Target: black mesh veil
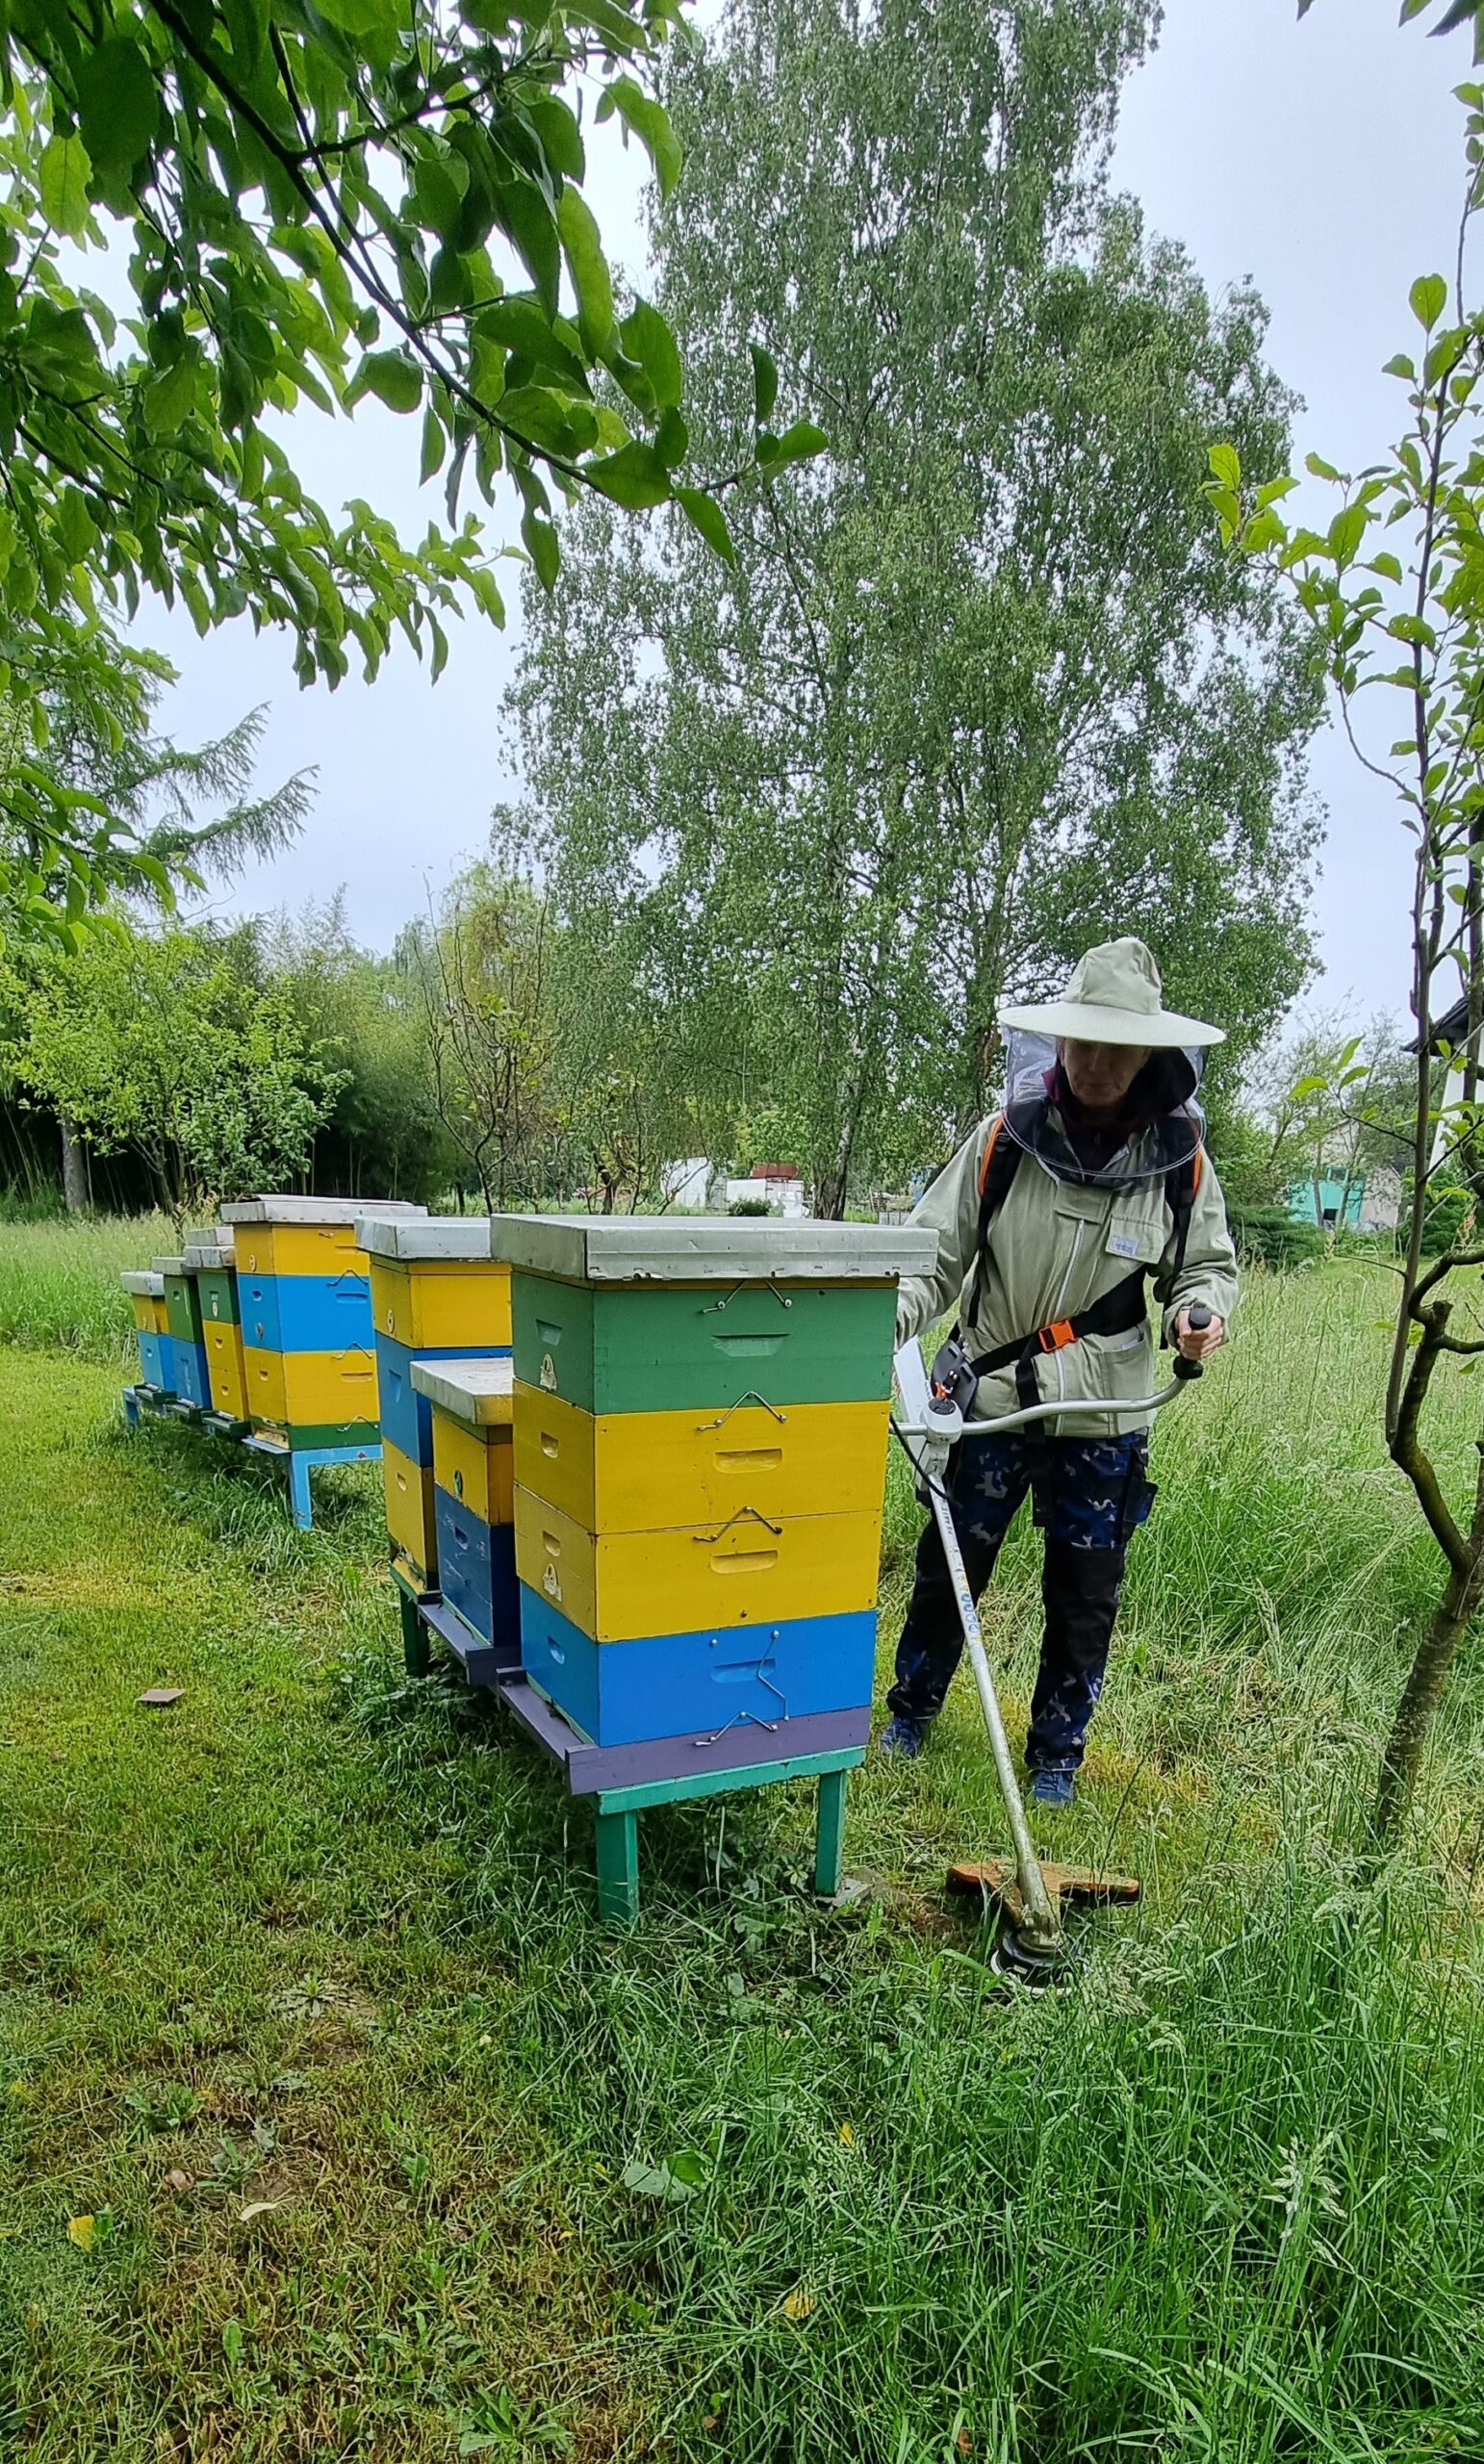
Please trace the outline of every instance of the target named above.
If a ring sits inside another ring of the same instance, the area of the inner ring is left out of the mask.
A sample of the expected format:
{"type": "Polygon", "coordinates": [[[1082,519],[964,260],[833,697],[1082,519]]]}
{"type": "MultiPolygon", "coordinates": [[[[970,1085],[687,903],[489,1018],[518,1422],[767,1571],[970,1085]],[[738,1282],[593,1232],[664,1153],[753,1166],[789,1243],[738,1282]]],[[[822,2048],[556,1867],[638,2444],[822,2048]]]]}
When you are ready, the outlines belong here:
{"type": "Polygon", "coordinates": [[[1196,1096],[1207,1055],[1202,1047],[1172,1047],[1153,1052],[1135,1081],[1122,1111],[1127,1134],[1113,1146],[1106,1129],[1096,1138],[1082,1136],[1064,1120],[1056,1101],[1057,1049],[1053,1039],[1021,1028],[1009,1033],[1005,1126],[1011,1139],[1058,1179],[1115,1190],[1169,1174],[1190,1161],[1201,1142],[1205,1120],[1196,1096]]]}

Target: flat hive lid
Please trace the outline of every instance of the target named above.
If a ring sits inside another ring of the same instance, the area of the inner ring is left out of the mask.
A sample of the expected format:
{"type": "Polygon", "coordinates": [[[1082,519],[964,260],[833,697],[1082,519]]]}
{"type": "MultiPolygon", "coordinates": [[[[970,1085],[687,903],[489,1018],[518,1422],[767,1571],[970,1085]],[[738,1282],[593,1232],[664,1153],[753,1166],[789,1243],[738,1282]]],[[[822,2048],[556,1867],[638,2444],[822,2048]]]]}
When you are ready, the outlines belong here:
{"type": "Polygon", "coordinates": [[[492,1253],[520,1269],[576,1282],[810,1281],[886,1280],[933,1273],[937,1262],[937,1233],[907,1225],[882,1226],[818,1220],[719,1218],[511,1216],[492,1219],[492,1253]]]}
{"type": "Polygon", "coordinates": [[[235,1236],[234,1227],[228,1223],[218,1223],[210,1237],[226,1251],[231,1252],[235,1244],[235,1236]]]}
{"type": "Polygon", "coordinates": [[[213,1241],[201,1239],[188,1242],[184,1254],[184,1265],[188,1271],[218,1271],[234,1264],[234,1251],[213,1241]]]}
{"type": "Polygon", "coordinates": [[[409,1202],[271,1194],[263,1194],[222,1205],[223,1222],[234,1225],[243,1223],[321,1224],[353,1224],[370,1214],[426,1217],[426,1207],[409,1202]]]}
{"type": "Polygon", "coordinates": [[[163,1298],[165,1289],[163,1273],[145,1270],[125,1270],[120,1277],[122,1289],[128,1294],[163,1298]]]}
{"type": "Polygon", "coordinates": [[[490,1221],[488,1218],[424,1216],[391,1218],[376,1212],[358,1216],[355,1226],[357,1245],[373,1255],[398,1261],[473,1260],[491,1262],[490,1221]]]}
{"type": "Polygon", "coordinates": [[[186,1271],[186,1263],[183,1255],[156,1256],[152,1261],[153,1271],[162,1276],[182,1276],[186,1271]]]}
{"type": "Polygon", "coordinates": [[[411,1366],[413,1387],[438,1408],[477,1429],[512,1422],[513,1364],[510,1358],[476,1357],[468,1359],[414,1360],[411,1366]]]}

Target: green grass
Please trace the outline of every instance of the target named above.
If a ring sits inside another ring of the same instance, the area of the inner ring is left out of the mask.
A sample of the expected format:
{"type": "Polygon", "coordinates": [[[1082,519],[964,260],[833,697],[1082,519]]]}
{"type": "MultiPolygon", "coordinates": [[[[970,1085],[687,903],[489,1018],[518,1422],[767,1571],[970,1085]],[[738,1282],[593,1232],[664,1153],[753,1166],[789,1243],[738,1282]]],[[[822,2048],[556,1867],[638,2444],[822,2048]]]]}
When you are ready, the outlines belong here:
{"type": "MultiPolygon", "coordinates": [[[[1385,1279],[1349,1265],[1254,1291],[1242,1338],[1168,1421],[1082,1810],[1046,1835],[1071,1857],[1106,1854],[1144,1875],[1145,1903],[1089,1928],[1074,1989],[1034,2001],[989,1973],[980,1934],[942,1906],[945,1858],[999,1847],[1003,1829],[965,1686],[918,1766],[870,1765],[852,1782],[846,1856],[862,1892],[836,1912],[807,1897],[808,1795],[780,1788],[643,1817],[644,1921],[627,1941],[593,1926],[590,1826],[529,1748],[453,1684],[403,1682],[371,1475],[330,1477],[314,1535],[293,1532],[273,1471],[168,1424],[118,1431],[115,1373],[55,1350],[0,1349],[5,1552],[0,1621],[0,2451],[49,2463],[571,2456],[908,2464],[1414,2459],[1484,2451],[1484,1981],[1475,1928],[1484,1702],[1471,1648],[1430,1769],[1420,1862],[1362,1894],[1345,1855],[1405,1647],[1434,1573],[1372,1434],[1385,1279]],[[677,2198],[624,2186],[624,2169],[680,2160],[677,2198]],[[186,1688],[174,1711],[151,1715],[134,1698],[158,1682],[186,1688]],[[67,2239],[76,2216],[103,2219],[91,2251],[67,2239]]],[[[1017,1533],[992,1599],[990,1630],[1017,1719],[1034,1666],[1035,1556],[1017,1533]]],[[[917,1518],[893,1473],[883,1631],[889,1642],[917,1518]]],[[[1442,1391],[1450,1477],[1468,1478],[1473,1389],[1442,1391]]]]}
{"type": "Polygon", "coordinates": [[[72,1224],[64,1218],[0,1224],[0,1341],[29,1347],[51,1346],[94,1361],[121,1362],[133,1351],[132,1307],[117,1279],[124,1270],[148,1266],[153,1255],[174,1251],[178,1239],[167,1217],[157,1215],[132,1218],[93,1218],[72,1224]]]}

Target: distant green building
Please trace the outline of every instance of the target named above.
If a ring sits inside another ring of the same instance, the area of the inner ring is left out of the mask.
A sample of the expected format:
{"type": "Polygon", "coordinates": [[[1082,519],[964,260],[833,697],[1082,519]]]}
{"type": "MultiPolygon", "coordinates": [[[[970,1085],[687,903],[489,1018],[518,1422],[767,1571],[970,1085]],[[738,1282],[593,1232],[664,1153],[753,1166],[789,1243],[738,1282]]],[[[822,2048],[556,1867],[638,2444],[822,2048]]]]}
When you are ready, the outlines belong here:
{"type": "Polygon", "coordinates": [[[1331,1231],[1343,1228],[1355,1231],[1362,1229],[1366,1184],[1361,1178],[1349,1181],[1327,1177],[1292,1184],[1289,1194],[1289,1212],[1294,1219],[1331,1231]]]}

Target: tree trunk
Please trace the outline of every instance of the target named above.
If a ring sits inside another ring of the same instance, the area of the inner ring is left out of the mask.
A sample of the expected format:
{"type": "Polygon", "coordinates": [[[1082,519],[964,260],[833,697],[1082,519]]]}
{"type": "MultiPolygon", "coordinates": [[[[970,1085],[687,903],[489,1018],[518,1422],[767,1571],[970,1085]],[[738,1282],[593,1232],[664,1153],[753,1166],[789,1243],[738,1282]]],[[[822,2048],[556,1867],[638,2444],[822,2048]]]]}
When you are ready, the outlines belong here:
{"type": "Polygon", "coordinates": [[[64,1198],[68,1216],[77,1216],[88,1212],[90,1198],[85,1153],[66,1116],[59,1114],[64,1198]]]}
{"type": "Polygon", "coordinates": [[[1424,1749],[1451,1661],[1477,1605],[1484,1567],[1477,1563],[1468,1575],[1452,1571],[1417,1653],[1400,1700],[1384,1755],[1372,1826],[1378,1841],[1386,1845],[1394,1839],[1417,1783],[1424,1749]]]}

